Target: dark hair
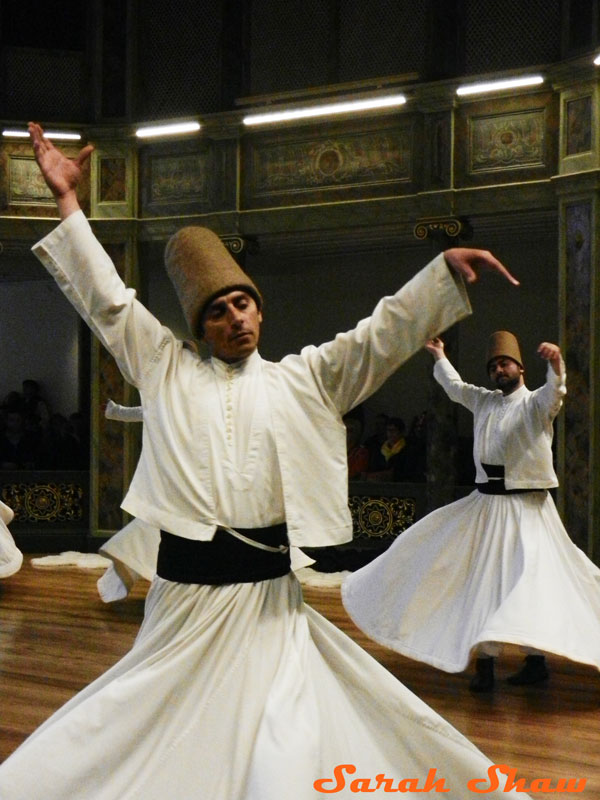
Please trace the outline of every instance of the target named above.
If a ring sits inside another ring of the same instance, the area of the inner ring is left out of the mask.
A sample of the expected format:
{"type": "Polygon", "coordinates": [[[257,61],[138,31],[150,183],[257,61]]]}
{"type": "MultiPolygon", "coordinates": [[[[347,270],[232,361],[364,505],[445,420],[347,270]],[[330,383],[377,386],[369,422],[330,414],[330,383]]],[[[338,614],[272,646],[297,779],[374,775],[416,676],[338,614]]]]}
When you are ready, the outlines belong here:
{"type": "Polygon", "coordinates": [[[386,422],[386,426],[393,426],[397,428],[400,433],[405,432],[405,424],[403,419],[398,417],[388,417],[386,422]]]}

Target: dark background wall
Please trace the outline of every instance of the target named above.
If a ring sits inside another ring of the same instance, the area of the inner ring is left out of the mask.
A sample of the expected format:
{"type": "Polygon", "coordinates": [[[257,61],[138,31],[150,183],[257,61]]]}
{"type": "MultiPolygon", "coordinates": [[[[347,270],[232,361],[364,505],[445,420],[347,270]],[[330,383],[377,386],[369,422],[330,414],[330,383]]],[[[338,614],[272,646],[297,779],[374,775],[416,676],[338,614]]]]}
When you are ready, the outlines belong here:
{"type": "Polygon", "coordinates": [[[406,73],[417,73],[422,81],[549,63],[595,45],[598,37],[595,0],[526,0],[369,0],[176,0],[45,0],[2,0],[0,7],[0,116],[17,119],[33,115],[46,120],[153,119],[195,112],[217,112],[233,108],[237,97],[294,91],[340,83],[373,80],[406,73]]]}

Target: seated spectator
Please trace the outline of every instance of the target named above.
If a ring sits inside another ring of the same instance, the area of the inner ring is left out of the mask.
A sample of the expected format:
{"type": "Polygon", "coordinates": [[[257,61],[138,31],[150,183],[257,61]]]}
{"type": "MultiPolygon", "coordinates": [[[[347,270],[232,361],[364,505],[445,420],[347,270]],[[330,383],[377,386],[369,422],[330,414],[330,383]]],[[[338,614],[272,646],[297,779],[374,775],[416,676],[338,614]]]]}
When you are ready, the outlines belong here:
{"type": "Polygon", "coordinates": [[[427,480],[426,470],[427,466],[427,413],[423,412],[413,418],[406,440],[406,445],[403,451],[403,457],[395,463],[393,481],[423,482],[427,480]]]}
{"type": "Polygon", "coordinates": [[[61,414],[55,413],[50,417],[44,440],[41,457],[42,468],[52,470],[66,470],[78,468],[79,449],[76,440],[69,432],[67,419],[61,414]]]}
{"type": "Polygon", "coordinates": [[[25,429],[23,411],[13,408],[6,411],[5,416],[5,428],[0,437],[0,468],[16,470],[23,469],[34,469],[39,466],[40,444],[39,437],[25,429]]]}
{"type": "Polygon", "coordinates": [[[404,478],[395,478],[395,474],[403,474],[404,470],[404,466],[406,441],[404,434],[405,430],[405,423],[400,417],[392,417],[387,419],[386,432],[386,438],[381,447],[381,454],[384,461],[383,468],[369,473],[367,477],[368,480],[388,481],[401,480],[404,478]]]}
{"type": "Polygon", "coordinates": [[[363,427],[361,420],[357,417],[349,415],[343,418],[346,426],[347,442],[348,472],[349,480],[357,480],[362,478],[363,474],[367,472],[369,463],[369,452],[367,448],[360,443],[362,435],[363,427]]]}
{"type": "Polygon", "coordinates": [[[46,428],[48,424],[50,414],[46,401],[42,398],[38,382],[32,379],[24,379],[22,384],[23,410],[25,414],[29,414],[37,416],[43,429],[46,428]]]}
{"type": "Polygon", "coordinates": [[[379,413],[375,418],[375,432],[365,440],[364,444],[367,448],[369,452],[369,463],[368,472],[375,472],[385,468],[385,459],[381,452],[381,448],[386,439],[386,430],[389,417],[384,413],[379,413]]]}

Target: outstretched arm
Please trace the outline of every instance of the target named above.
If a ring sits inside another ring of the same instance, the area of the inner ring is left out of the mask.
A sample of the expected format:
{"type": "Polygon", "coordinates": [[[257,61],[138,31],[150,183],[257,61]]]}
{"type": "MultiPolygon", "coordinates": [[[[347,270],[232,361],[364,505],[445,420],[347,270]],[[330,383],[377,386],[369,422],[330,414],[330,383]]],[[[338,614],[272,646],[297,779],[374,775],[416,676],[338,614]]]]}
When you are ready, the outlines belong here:
{"type": "Polygon", "coordinates": [[[515,286],[519,285],[519,281],[511,274],[505,266],[488,251],[469,248],[452,248],[444,252],[444,257],[448,265],[453,271],[462,276],[467,283],[474,283],[478,279],[480,271],[491,271],[499,274],[515,286]]]}
{"type": "Polygon", "coordinates": [[[142,406],[126,406],[116,403],[110,398],[106,404],[104,415],[105,415],[106,419],[127,422],[139,422],[143,421],[143,413],[142,406]]]}
{"type": "Polygon", "coordinates": [[[81,149],[76,159],[69,159],[47,139],[41,126],[33,122],[29,122],[28,128],[36,160],[46,183],[54,195],[61,219],[65,219],[80,208],[76,192],[82,173],[82,167],[94,149],[92,145],[88,145],[81,149]]]}

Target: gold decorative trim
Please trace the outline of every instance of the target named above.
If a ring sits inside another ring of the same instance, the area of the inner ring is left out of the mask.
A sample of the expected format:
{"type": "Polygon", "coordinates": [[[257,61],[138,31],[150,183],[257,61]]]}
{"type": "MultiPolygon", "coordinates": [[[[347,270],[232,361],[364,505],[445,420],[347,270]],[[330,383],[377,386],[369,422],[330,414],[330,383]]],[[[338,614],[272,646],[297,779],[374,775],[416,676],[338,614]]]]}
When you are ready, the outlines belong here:
{"type": "Polygon", "coordinates": [[[421,220],[416,224],[413,230],[414,236],[420,240],[424,240],[431,236],[439,236],[441,233],[451,238],[459,237],[462,232],[467,233],[467,226],[464,221],[453,217],[445,217],[441,218],[433,218],[421,220]]]}
{"type": "Polygon", "coordinates": [[[54,483],[40,484],[10,483],[3,485],[1,493],[2,499],[13,511],[15,515],[15,522],[72,522],[82,520],[84,516],[83,498],[84,492],[81,486],[70,483],[54,483]]]}
{"type": "Polygon", "coordinates": [[[402,497],[368,496],[354,495],[349,497],[349,505],[353,522],[353,538],[378,539],[394,538],[406,529],[416,521],[417,507],[416,499],[411,497],[402,497]]]}
{"type": "Polygon", "coordinates": [[[244,238],[238,235],[223,235],[221,239],[226,248],[233,254],[238,254],[242,252],[245,248],[246,244],[244,238]]]}

